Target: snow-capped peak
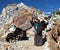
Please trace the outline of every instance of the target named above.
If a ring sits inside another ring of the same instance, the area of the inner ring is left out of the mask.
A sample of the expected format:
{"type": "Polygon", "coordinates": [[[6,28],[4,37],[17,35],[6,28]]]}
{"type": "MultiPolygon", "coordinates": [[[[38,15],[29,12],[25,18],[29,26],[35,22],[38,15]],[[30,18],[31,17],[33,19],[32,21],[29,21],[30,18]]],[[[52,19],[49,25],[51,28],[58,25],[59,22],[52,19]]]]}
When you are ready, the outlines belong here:
{"type": "Polygon", "coordinates": [[[18,6],[16,7],[27,8],[29,7],[24,4],[25,3],[20,2],[22,3],[16,5],[18,6]]]}

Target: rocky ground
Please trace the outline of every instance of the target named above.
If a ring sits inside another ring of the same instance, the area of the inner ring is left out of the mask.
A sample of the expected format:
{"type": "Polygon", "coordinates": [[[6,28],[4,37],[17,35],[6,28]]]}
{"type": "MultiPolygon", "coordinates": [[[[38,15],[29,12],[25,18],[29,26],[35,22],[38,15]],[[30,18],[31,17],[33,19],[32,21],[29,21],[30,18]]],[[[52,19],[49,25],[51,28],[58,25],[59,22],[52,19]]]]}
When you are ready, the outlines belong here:
{"type": "Polygon", "coordinates": [[[34,29],[32,27],[31,29],[27,31],[27,35],[29,38],[29,40],[26,40],[14,42],[10,43],[3,41],[5,39],[2,40],[0,37],[0,50],[43,50],[43,47],[45,46],[35,46],[34,43],[34,29]]]}

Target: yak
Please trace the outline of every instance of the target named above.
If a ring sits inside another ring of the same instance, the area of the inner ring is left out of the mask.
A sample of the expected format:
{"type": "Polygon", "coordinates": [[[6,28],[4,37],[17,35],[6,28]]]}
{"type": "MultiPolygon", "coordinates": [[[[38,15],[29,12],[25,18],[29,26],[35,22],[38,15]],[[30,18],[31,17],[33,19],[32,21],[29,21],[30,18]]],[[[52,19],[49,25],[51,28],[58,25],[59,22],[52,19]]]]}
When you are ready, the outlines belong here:
{"type": "Polygon", "coordinates": [[[19,40],[27,40],[28,39],[26,33],[26,31],[19,28],[15,28],[17,29],[12,33],[9,33],[6,37],[6,41],[9,42],[10,42],[10,40],[14,39],[16,41],[17,36],[19,40]]]}
{"type": "Polygon", "coordinates": [[[45,21],[41,21],[36,31],[38,32],[36,34],[35,32],[34,43],[36,46],[40,46],[44,44],[46,40],[46,37],[43,38],[43,37],[42,33],[43,35],[42,31],[44,31],[44,30],[47,26],[48,23],[45,23],[45,21]]]}

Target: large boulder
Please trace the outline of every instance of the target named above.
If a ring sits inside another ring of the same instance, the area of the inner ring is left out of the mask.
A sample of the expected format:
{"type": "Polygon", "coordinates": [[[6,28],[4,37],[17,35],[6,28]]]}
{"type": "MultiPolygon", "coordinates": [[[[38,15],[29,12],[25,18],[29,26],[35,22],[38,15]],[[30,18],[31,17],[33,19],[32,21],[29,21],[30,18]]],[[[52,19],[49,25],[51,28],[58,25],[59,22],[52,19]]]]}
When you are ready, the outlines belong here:
{"type": "Polygon", "coordinates": [[[24,9],[19,13],[19,15],[14,17],[13,21],[15,21],[13,23],[18,27],[23,28],[21,29],[25,30],[31,27],[32,26],[30,22],[31,21],[33,16],[33,12],[30,12],[30,10],[24,9]]]}
{"type": "Polygon", "coordinates": [[[32,27],[31,23],[27,21],[19,27],[23,30],[27,30],[32,27]]]}

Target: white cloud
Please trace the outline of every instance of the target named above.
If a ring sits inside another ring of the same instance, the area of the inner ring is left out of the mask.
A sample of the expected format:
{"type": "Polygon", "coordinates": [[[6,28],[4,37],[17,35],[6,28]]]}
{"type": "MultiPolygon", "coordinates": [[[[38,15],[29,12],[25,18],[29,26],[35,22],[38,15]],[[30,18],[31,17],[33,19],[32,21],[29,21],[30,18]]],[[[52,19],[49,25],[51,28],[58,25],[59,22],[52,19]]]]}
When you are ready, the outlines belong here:
{"type": "Polygon", "coordinates": [[[45,14],[51,14],[51,12],[45,12],[45,14]]]}

